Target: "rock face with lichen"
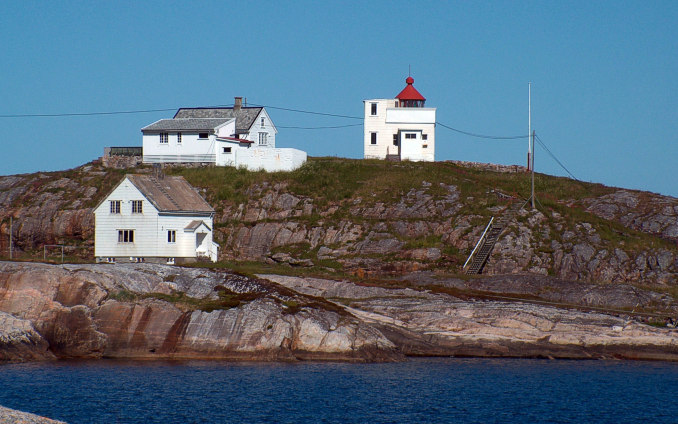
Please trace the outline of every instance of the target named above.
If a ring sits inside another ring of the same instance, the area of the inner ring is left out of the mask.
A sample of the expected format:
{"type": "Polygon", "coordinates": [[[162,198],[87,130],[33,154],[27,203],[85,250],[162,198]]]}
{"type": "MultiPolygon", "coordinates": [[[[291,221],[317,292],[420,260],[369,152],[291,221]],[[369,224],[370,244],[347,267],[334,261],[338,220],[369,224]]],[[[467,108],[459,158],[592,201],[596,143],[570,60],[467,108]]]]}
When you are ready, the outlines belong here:
{"type": "MultiPolygon", "coordinates": [[[[512,204],[522,203],[523,175],[519,168],[490,166],[467,163],[394,163],[319,158],[310,160],[301,170],[286,174],[246,174],[236,170],[217,170],[213,168],[172,168],[166,172],[180,173],[197,186],[215,209],[215,240],[221,244],[220,260],[257,261],[309,268],[330,269],[361,275],[395,276],[412,271],[462,272],[462,266],[492,216],[500,218],[512,204]]],[[[534,211],[525,207],[511,218],[482,273],[489,275],[531,273],[594,283],[627,283],[674,286],[678,269],[678,199],[645,192],[617,189],[541,176],[546,187],[536,193],[545,204],[534,211]]],[[[14,253],[42,257],[44,244],[78,245],[78,249],[66,248],[66,254],[92,258],[93,208],[127,172],[152,172],[146,167],[117,171],[94,163],[68,171],[0,177],[0,251],[8,253],[9,216],[13,216],[14,253]]]]}
{"type": "Polygon", "coordinates": [[[212,358],[257,360],[302,359],[371,360],[397,359],[394,345],[377,330],[332,304],[297,293],[270,282],[201,269],[185,269],[159,265],[141,264],[135,266],[79,265],[59,266],[40,264],[1,262],[0,268],[0,321],[4,324],[0,333],[0,359],[23,360],[58,358],[212,358]]]}

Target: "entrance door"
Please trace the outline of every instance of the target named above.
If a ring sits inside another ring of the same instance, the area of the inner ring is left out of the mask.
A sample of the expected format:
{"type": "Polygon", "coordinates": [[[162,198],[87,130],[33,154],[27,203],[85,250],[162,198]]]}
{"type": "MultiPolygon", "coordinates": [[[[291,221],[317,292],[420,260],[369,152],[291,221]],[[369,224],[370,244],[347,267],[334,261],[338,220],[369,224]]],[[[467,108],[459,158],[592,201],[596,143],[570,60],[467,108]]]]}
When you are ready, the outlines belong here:
{"type": "Polygon", "coordinates": [[[421,131],[414,131],[400,130],[400,154],[401,160],[411,160],[416,161],[421,160],[421,131]]]}

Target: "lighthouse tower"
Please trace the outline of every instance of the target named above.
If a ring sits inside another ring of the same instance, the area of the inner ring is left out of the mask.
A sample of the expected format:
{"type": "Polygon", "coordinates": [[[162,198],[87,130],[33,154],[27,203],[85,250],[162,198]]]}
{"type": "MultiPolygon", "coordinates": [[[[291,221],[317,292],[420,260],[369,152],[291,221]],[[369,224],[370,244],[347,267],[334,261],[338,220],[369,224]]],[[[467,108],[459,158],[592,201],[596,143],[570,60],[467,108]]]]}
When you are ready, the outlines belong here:
{"type": "Polygon", "coordinates": [[[408,75],[405,88],[393,99],[378,99],[364,100],[364,158],[419,161],[435,161],[435,134],[436,108],[425,108],[426,100],[414,86],[414,79],[408,75]]]}

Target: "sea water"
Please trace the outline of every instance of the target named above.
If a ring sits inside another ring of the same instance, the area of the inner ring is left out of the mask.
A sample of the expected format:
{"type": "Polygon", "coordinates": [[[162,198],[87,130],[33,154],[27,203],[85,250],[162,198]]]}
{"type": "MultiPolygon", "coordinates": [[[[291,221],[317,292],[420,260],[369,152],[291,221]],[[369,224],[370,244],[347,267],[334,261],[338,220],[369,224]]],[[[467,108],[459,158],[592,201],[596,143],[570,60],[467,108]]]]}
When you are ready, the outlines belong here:
{"type": "Polygon", "coordinates": [[[631,423],[678,423],[678,363],[627,361],[589,361],[437,358],[433,359],[413,359],[400,363],[352,364],[346,363],[242,363],[210,361],[155,362],[99,360],[0,365],[0,405],[73,423],[297,423],[301,422],[400,423],[449,423],[631,423]]]}

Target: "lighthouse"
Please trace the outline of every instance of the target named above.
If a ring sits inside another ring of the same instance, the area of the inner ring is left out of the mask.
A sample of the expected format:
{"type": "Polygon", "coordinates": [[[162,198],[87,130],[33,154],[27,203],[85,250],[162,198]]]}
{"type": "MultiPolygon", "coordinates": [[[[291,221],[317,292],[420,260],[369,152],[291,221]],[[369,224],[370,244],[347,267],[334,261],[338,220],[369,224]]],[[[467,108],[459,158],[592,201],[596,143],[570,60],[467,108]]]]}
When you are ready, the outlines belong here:
{"type": "Polygon", "coordinates": [[[425,107],[426,98],[414,87],[414,78],[408,76],[405,81],[407,86],[393,99],[376,99],[364,100],[364,159],[377,159],[423,161],[435,161],[435,133],[436,109],[425,107]]]}

